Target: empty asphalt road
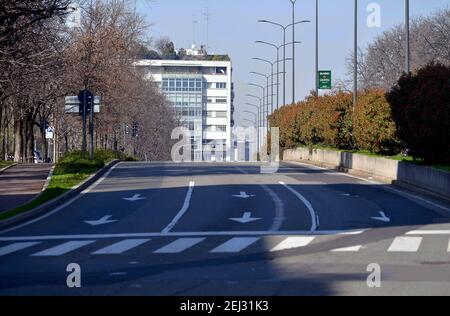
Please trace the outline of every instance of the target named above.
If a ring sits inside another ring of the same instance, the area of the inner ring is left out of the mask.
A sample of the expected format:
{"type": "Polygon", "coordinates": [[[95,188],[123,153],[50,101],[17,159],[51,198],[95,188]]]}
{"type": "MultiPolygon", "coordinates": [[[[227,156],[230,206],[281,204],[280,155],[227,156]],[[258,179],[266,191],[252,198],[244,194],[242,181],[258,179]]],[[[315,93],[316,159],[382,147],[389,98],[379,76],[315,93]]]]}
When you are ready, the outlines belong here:
{"type": "Polygon", "coordinates": [[[264,174],[257,163],[202,164],[143,163],[120,163],[102,179],[74,200],[41,218],[0,233],[0,295],[288,295],[371,295],[450,294],[450,205],[409,192],[332,171],[305,165],[283,163],[277,173],[264,174]],[[81,268],[82,288],[68,288],[66,266],[76,262],[81,268]],[[381,268],[381,286],[372,288],[367,285],[368,267],[371,263],[381,268]]]}

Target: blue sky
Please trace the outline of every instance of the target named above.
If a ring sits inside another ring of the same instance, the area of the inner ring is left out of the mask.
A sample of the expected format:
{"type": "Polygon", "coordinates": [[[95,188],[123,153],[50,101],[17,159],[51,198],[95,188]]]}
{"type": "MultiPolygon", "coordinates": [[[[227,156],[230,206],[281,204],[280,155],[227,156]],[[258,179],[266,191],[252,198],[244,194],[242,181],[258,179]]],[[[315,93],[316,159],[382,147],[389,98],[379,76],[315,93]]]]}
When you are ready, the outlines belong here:
{"type": "MultiPolygon", "coordinates": [[[[211,52],[229,54],[233,62],[236,97],[235,103],[237,123],[240,124],[243,116],[242,112],[247,109],[245,103],[251,101],[244,96],[248,93],[259,93],[259,91],[247,86],[247,82],[263,83],[260,78],[250,75],[249,71],[254,71],[266,73],[270,72],[269,66],[263,63],[251,60],[252,56],[276,61],[276,49],[253,43],[259,40],[282,44],[282,29],[256,22],[260,19],[268,19],[282,23],[291,23],[291,5],[289,0],[138,0],[137,10],[152,24],[149,35],[153,38],[168,36],[173,40],[177,48],[191,46],[194,38],[194,20],[199,21],[196,25],[196,39],[199,44],[206,43],[206,21],[204,15],[208,7],[210,15],[209,43],[211,52]]],[[[320,46],[319,69],[332,70],[334,79],[344,78],[346,74],[345,62],[353,46],[353,0],[320,0],[320,46]]],[[[393,26],[404,22],[404,0],[359,0],[359,46],[364,47],[379,34],[393,26]],[[369,4],[375,2],[381,6],[381,28],[369,28],[365,22],[369,14],[366,9],[369,4]]],[[[301,100],[314,88],[315,76],[315,24],[311,23],[297,26],[296,40],[303,42],[297,47],[296,98],[301,100]]],[[[450,0],[410,0],[411,16],[429,15],[440,8],[450,7],[450,0]]],[[[296,15],[298,20],[306,19],[315,22],[315,0],[297,0],[296,15]]],[[[292,93],[288,82],[287,101],[290,102],[292,93]]],[[[292,74],[289,65],[287,78],[290,83],[292,74]]],[[[289,49],[286,57],[292,57],[289,49]]]]}

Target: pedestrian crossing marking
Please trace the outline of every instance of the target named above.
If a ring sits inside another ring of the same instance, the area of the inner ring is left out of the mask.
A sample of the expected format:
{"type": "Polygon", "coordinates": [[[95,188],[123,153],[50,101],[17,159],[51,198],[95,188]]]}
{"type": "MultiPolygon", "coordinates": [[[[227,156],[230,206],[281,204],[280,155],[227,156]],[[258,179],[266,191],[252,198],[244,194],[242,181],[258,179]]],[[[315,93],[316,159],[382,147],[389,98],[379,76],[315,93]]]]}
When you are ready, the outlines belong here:
{"type": "Polygon", "coordinates": [[[271,252],[275,252],[285,250],[297,248],[304,247],[310,244],[315,238],[316,237],[288,237],[271,250],[271,252]]]}
{"type": "Polygon", "coordinates": [[[216,248],[211,251],[211,253],[236,253],[240,252],[255,243],[261,238],[257,237],[245,237],[241,238],[237,237],[239,238],[233,238],[222,244],[216,248]]]}
{"type": "Polygon", "coordinates": [[[94,255],[102,255],[117,254],[121,254],[127,251],[137,247],[151,240],[149,239],[128,239],[113,244],[97,251],[92,253],[94,255]]]}
{"type": "Polygon", "coordinates": [[[64,255],[71,252],[95,242],[95,240],[90,240],[86,241],[72,241],[66,242],[57,246],[50,248],[34,254],[32,256],[38,257],[41,256],[57,256],[64,255]]]}
{"type": "Polygon", "coordinates": [[[395,238],[388,250],[388,252],[417,252],[420,246],[423,239],[423,237],[399,237],[395,238]]]}
{"type": "MultiPolygon", "coordinates": [[[[263,240],[263,237],[235,237],[225,240],[221,238],[213,239],[217,242],[217,246],[205,249],[205,245],[199,249],[207,253],[239,253],[251,247],[254,251],[273,252],[278,252],[286,250],[307,247],[314,241],[327,241],[326,236],[299,236],[290,237],[282,236],[277,236],[278,242],[273,246],[269,247],[265,244],[255,245],[258,241],[263,240]]],[[[99,240],[93,239],[91,240],[81,240],[65,241],[61,244],[43,249],[38,249],[29,256],[33,257],[56,257],[68,254],[89,245],[103,241],[99,240]]],[[[204,242],[213,238],[204,237],[184,237],[173,239],[155,249],[150,251],[154,254],[175,254],[184,252],[204,242]]],[[[401,236],[393,239],[389,245],[384,250],[391,253],[409,253],[418,252],[421,246],[424,237],[414,236],[401,236]]],[[[138,247],[148,242],[153,239],[125,239],[115,242],[109,245],[91,253],[94,255],[118,255],[138,247]]],[[[23,241],[12,243],[8,245],[2,245],[0,248],[0,257],[14,254],[37,245],[45,245],[44,241],[23,241]]],[[[332,253],[355,253],[364,248],[369,248],[362,245],[352,245],[346,247],[329,250],[332,253]]],[[[446,251],[450,253],[450,240],[446,251]]]]}
{"type": "Polygon", "coordinates": [[[207,238],[181,238],[155,251],[154,253],[159,254],[167,254],[180,253],[200,243],[206,239],[207,238]]]}
{"type": "Polygon", "coordinates": [[[0,248],[0,257],[31,247],[40,243],[41,242],[17,242],[19,243],[14,243],[0,248]]]}
{"type": "Polygon", "coordinates": [[[331,250],[331,252],[358,252],[362,247],[362,245],[355,245],[357,246],[353,246],[347,247],[339,248],[331,250]]]}

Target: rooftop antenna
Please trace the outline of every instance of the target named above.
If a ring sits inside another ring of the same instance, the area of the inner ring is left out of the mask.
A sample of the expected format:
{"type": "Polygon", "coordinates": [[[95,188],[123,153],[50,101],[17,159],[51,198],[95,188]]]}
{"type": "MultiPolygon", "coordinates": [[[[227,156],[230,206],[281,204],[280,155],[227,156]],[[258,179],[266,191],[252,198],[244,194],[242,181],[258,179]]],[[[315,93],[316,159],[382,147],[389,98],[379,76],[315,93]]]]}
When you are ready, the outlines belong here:
{"type": "Polygon", "coordinates": [[[196,26],[198,23],[198,21],[197,21],[195,16],[193,16],[193,43],[195,47],[197,47],[196,38],[196,26]]]}
{"type": "Polygon", "coordinates": [[[206,22],[206,50],[208,53],[209,49],[209,24],[210,18],[209,7],[206,7],[206,13],[204,13],[204,15],[206,22]]]}

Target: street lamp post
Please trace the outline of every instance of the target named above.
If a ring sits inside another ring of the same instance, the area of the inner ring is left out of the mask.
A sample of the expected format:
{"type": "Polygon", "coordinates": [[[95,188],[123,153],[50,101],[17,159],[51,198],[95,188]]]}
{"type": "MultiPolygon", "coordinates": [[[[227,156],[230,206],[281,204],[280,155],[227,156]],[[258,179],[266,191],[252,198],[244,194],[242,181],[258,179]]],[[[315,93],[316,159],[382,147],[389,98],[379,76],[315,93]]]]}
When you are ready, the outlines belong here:
{"type": "MultiPolygon", "coordinates": [[[[263,113],[266,113],[266,114],[268,118],[269,98],[269,86],[270,88],[269,80],[270,76],[257,72],[250,72],[250,74],[252,74],[260,76],[265,78],[266,79],[266,83],[265,94],[266,101],[263,106],[266,110],[266,112],[263,109],[263,113]]],[[[268,120],[267,122],[267,129],[268,127],[268,120]]]]}
{"type": "Polygon", "coordinates": [[[319,73],[318,75],[319,69],[319,0],[316,0],[316,35],[315,60],[315,67],[316,75],[315,73],[316,81],[316,85],[315,83],[316,89],[316,93],[318,97],[319,93],[319,73]]]}
{"type": "Polygon", "coordinates": [[[409,73],[411,68],[410,65],[410,2],[409,0],[405,0],[405,31],[406,35],[405,52],[405,69],[406,73],[409,73]]]}
{"type": "Polygon", "coordinates": [[[279,67],[280,62],[283,61],[284,63],[288,60],[292,60],[292,58],[283,58],[283,60],[280,60],[279,55],[281,47],[285,47],[292,44],[295,45],[295,44],[299,44],[302,42],[297,41],[293,43],[283,43],[282,45],[278,46],[272,43],[271,43],[264,41],[257,41],[254,43],[260,44],[264,44],[275,48],[277,52],[277,62],[276,60],[277,67],[277,71],[276,75],[277,79],[277,99],[276,106],[278,110],[279,108],[279,94],[280,82],[279,75],[281,74],[285,74],[285,70],[282,72],[280,72],[279,67]]]}
{"type": "MultiPolygon", "coordinates": [[[[295,45],[292,45],[292,50],[293,66],[292,73],[293,71],[292,78],[292,104],[296,103],[295,102],[295,56],[295,45]]],[[[290,0],[292,4],[292,23],[293,27],[292,34],[292,42],[295,42],[295,8],[296,0],[290,0]]]]}
{"type": "Polygon", "coordinates": [[[273,99],[274,93],[273,89],[274,83],[273,84],[274,68],[274,64],[276,63],[271,62],[268,60],[260,58],[252,58],[255,60],[261,61],[267,63],[271,66],[271,110],[273,113],[273,99]]]}
{"type": "Polygon", "coordinates": [[[246,105],[256,108],[258,114],[257,117],[258,117],[257,122],[258,120],[257,129],[257,141],[258,153],[259,155],[260,145],[260,135],[261,119],[260,106],[255,105],[251,103],[246,103],[246,105]]]}
{"type": "MultiPolygon", "coordinates": [[[[263,86],[256,84],[250,83],[247,85],[255,87],[262,89],[263,95],[262,93],[263,97],[262,99],[263,111],[262,109],[263,116],[264,118],[264,102],[265,104],[264,100],[266,92],[266,88],[263,87],[263,86]]],[[[262,122],[265,123],[265,121],[268,127],[268,122],[267,122],[263,118],[262,122]]],[[[263,123],[263,127],[265,126],[263,123]]]]}
{"type": "Polygon", "coordinates": [[[358,81],[357,65],[358,67],[358,13],[358,7],[357,0],[354,0],[354,78],[353,99],[353,110],[355,109],[357,102],[358,81]]]}
{"type": "Polygon", "coordinates": [[[257,22],[271,24],[282,28],[283,32],[283,84],[283,105],[286,105],[286,72],[286,45],[287,47],[286,40],[286,32],[288,28],[294,25],[295,25],[303,23],[307,23],[312,22],[308,20],[304,20],[296,22],[292,24],[285,25],[267,20],[260,20],[257,22]]]}

